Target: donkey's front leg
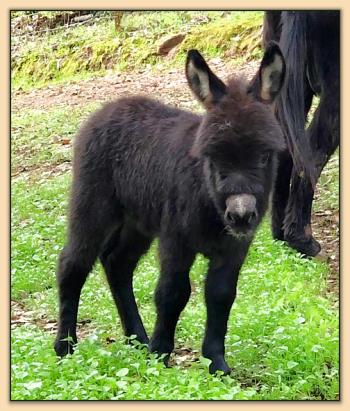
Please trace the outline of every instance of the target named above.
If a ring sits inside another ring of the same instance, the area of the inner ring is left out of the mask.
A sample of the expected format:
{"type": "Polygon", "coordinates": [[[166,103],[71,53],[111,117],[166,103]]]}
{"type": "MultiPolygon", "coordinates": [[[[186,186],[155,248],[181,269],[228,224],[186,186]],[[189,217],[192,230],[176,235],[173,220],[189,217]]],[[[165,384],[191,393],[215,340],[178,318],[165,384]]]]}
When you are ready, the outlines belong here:
{"type": "Polygon", "coordinates": [[[187,303],[191,292],[191,288],[189,278],[189,271],[195,256],[193,252],[185,249],[178,240],[164,239],[160,239],[160,244],[159,248],[160,252],[161,273],[155,295],[155,301],[157,309],[157,318],[155,328],[149,344],[149,348],[150,352],[156,352],[159,354],[167,354],[164,359],[166,366],[170,355],[174,347],[174,337],[176,325],[181,312],[187,303]]]}
{"type": "Polygon", "coordinates": [[[239,272],[241,264],[229,262],[220,262],[211,259],[206,280],[205,289],[205,297],[207,309],[207,319],[205,336],[202,348],[203,356],[213,361],[208,368],[211,374],[217,371],[223,371],[225,375],[229,374],[231,370],[227,364],[224,357],[225,352],[224,341],[227,329],[227,323],[231,307],[234,301],[236,294],[236,289],[239,272]]]}

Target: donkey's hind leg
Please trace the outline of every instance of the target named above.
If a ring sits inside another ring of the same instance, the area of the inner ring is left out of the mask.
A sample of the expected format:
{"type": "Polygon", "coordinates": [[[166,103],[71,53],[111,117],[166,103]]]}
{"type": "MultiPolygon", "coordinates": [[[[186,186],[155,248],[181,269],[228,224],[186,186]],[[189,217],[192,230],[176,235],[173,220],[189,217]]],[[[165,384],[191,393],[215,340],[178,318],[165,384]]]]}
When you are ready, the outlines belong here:
{"type": "Polygon", "coordinates": [[[100,255],[100,259],[104,267],[111,291],[118,310],[124,331],[126,336],[136,335],[136,339],[140,342],[146,344],[148,343],[148,338],[138,311],[133,290],[133,272],[140,258],[148,249],[152,240],[151,238],[145,236],[133,228],[125,224],[122,228],[114,233],[109,239],[100,255]]]}
{"type": "MultiPolygon", "coordinates": [[[[284,225],[285,233],[285,238],[291,247],[308,256],[315,256],[320,252],[321,248],[320,244],[316,241],[312,235],[311,224],[311,218],[312,204],[314,196],[314,190],[309,179],[298,175],[293,171],[292,175],[291,192],[289,202],[287,207],[284,225]]],[[[332,96],[329,98],[322,98],[316,111],[312,122],[308,130],[309,137],[313,152],[316,168],[316,177],[318,178],[327,162],[339,143],[339,113],[338,100],[332,96]]]]}
{"type": "Polygon", "coordinates": [[[284,240],[283,221],[285,216],[285,212],[289,197],[290,181],[293,165],[292,157],[288,151],[283,151],[279,156],[279,161],[276,178],[274,190],[272,198],[272,233],[274,238],[278,240],[284,240]]]}
{"type": "Polygon", "coordinates": [[[54,347],[58,356],[63,356],[74,351],[72,345],[77,342],[76,329],[76,325],[80,295],[83,285],[97,258],[103,243],[111,228],[117,224],[118,218],[112,206],[107,205],[108,201],[105,202],[105,207],[101,207],[101,199],[97,196],[85,197],[85,201],[82,201],[82,196],[73,190],[73,194],[71,204],[71,215],[68,233],[68,242],[61,253],[59,258],[58,267],[56,275],[57,279],[59,298],[59,313],[58,330],[54,347]]]}
{"type": "MultiPolygon", "coordinates": [[[[293,164],[292,157],[288,150],[283,152],[279,156],[279,161],[272,201],[272,232],[274,239],[283,240],[285,239],[283,226],[290,194],[290,187],[293,164]]],[[[305,77],[304,84],[304,106],[305,122],[313,100],[313,93],[305,77]]]]}

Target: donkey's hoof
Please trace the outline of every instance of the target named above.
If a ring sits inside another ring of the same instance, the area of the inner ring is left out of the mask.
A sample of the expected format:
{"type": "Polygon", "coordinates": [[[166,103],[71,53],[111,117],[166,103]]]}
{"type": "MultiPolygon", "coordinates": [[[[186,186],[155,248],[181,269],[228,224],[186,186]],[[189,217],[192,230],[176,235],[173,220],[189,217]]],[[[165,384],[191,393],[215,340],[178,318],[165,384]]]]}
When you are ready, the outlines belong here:
{"type": "Polygon", "coordinates": [[[286,239],[286,240],[290,247],[294,248],[294,249],[308,257],[314,257],[321,252],[321,245],[312,237],[309,238],[300,238],[296,241],[295,239],[291,240],[286,239]]]}
{"type": "Polygon", "coordinates": [[[216,359],[218,360],[213,360],[209,366],[209,370],[210,374],[214,374],[218,372],[221,372],[223,376],[230,375],[231,371],[231,369],[227,364],[224,359],[216,359]]]}
{"type": "Polygon", "coordinates": [[[62,358],[68,354],[73,354],[74,350],[74,347],[72,343],[67,341],[57,340],[56,340],[54,345],[54,349],[56,353],[56,355],[62,358]]]}
{"type": "Polygon", "coordinates": [[[163,362],[166,367],[170,367],[169,366],[170,353],[172,352],[172,348],[167,345],[169,344],[162,344],[156,341],[151,339],[148,345],[148,348],[149,352],[155,354],[159,357],[161,357],[163,362]]]}
{"type": "Polygon", "coordinates": [[[272,225],[272,235],[275,240],[283,241],[285,239],[284,236],[284,232],[280,225],[272,225]]]}

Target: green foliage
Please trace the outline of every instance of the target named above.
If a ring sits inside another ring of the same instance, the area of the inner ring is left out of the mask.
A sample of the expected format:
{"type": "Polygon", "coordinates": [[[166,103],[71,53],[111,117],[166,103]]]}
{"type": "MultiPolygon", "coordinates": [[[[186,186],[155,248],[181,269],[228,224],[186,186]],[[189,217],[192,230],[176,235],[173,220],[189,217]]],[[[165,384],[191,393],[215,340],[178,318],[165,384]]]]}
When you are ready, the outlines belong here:
{"type": "MultiPolygon", "coordinates": [[[[327,266],[318,262],[304,259],[284,245],[271,239],[269,226],[266,220],[258,233],[242,271],[238,287],[238,295],[231,314],[226,342],[228,363],[233,367],[232,379],[208,376],[206,360],[167,369],[144,351],[125,345],[118,316],[100,266],[96,266],[83,289],[78,321],[89,322],[88,327],[80,326],[80,330],[85,331],[75,355],[61,361],[56,360],[52,347],[54,336],[33,325],[28,324],[14,330],[12,334],[12,399],[336,399],[338,391],[338,318],[330,300],[324,296],[327,266]],[[117,341],[108,345],[111,338],[117,341]]],[[[13,185],[12,252],[12,298],[21,302],[31,311],[34,318],[40,318],[42,322],[51,321],[57,317],[55,278],[55,263],[65,237],[65,212],[70,176],[62,175],[29,186],[21,179],[13,185]]],[[[199,351],[205,323],[205,308],[202,291],[207,261],[199,255],[191,271],[192,296],[179,321],[176,337],[176,347],[190,347],[199,351]]],[[[135,275],[135,293],[146,328],[151,332],[155,319],[153,294],[159,270],[155,243],[149,252],[140,262],[135,275]]]]}
{"type": "Polygon", "coordinates": [[[208,56],[217,56],[223,51],[232,49],[239,56],[254,58],[261,54],[260,48],[256,42],[259,36],[262,22],[262,12],[187,12],[164,11],[160,12],[124,12],[121,31],[115,33],[113,20],[103,20],[91,26],[77,26],[25,41],[15,45],[11,61],[12,83],[14,88],[21,88],[25,90],[50,83],[102,74],[109,70],[138,70],[143,63],[151,67],[156,64],[158,68],[176,64],[183,64],[186,49],[196,47],[208,56]],[[175,61],[156,55],[157,46],[162,37],[180,32],[187,34],[186,42],[181,47],[175,61]]]}
{"type": "Polygon", "coordinates": [[[31,170],[41,167],[45,167],[49,168],[67,161],[71,160],[71,141],[84,117],[98,107],[99,103],[91,103],[82,107],[66,107],[47,110],[33,110],[29,109],[12,114],[12,125],[11,148],[12,159],[11,163],[12,173],[16,174],[20,171],[31,170]]]}
{"type": "MultiPolygon", "coordinates": [[[[79,345],[73,356],[58,361],[53,354],[50,343],[43,332],[33,325],[17,329],[13,334],[13,354],[12,383],[16,388],[11,399],[64,400],[120,400],[124,399],[141,400],[161,399],[166,400],[233,400],[282,399],[323,399],[324,383],[335,392],[337,375],[335,369],[326,365],[318,371],[314,370],[310,373],[303,373],[301,365],[292,361],[275,364],[277,373],[269,373],[269,370],[257,366],[246,370],[245,379],[211,376],[207,373],[207,361],[202,358],[190,368],[175,367],[166,369],[153,355],[146,354],[145,350],[133,348],[119,342],[107,347],[100,343],[101,334],[93,334],[79,345]],[[21,358],[32,358],[30,363],[21,362],[21,358]]],[[[309,362],[322,357],[315,347],[309,362]]]]}
{"type": "Polygon", "coordinates": [[[55,286],[55,270],[58,252],[63,240],[63,227],[65,219],[64,215],[66,208],[67,192],[62,191],[62,179],[67,180],[67,176],[52,179],[49,184],[44,180],[36,186],[36,190],[25,180],[13,184],[11,196],[12,208],[11,224],[12,228],[11,235],[11,267],[12,299],[21,300],[26,296],[51,288],[55,286]]]}
{"type": "Polygon", "coordinates": [[[263,12],[233,12],[227,14],[221,18],[212,21],[204,26],[194,27],[181,45],[180,49],[185,53],[188,49],[195,48],[205,51],[208,56],[222,56],[226,51],[230,51],[237,60],[241,55],[246,59],[253,59],[262,57],[262,51],[260,46],[260,42],[263,12]]]}

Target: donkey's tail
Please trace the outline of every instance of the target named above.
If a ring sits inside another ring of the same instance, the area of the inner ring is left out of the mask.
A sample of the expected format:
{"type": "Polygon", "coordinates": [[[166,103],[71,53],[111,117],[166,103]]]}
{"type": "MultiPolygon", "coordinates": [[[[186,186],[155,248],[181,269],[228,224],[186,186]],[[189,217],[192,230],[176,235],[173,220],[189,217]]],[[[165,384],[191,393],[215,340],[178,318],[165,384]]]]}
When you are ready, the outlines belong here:
{"type": "Polygon", "coordinates": [[[280,46],[285,58],[287,69],[285,86],[282,90],[276,105],[276,112],[283,131],[286,138],[287,145],[293,159],[294,166],[298,174],[304,174],[309,177],[314,186],[315,180],[315,174],[310,144],[307,138],[305,130],[305,122],[306,118],[305,107],[305,98],[304,94],[305,90],[307,58],[308,53],[307,44],[307,15],[302,12],[282,12],[281,17],[281,21],[282,27],[280,41],[280,46]]]}
{"type": "Polygon", "coordinates": [[[265,50],[268,44],[271,40],[279,42],[281,33],[281,11],[275,10],[268,10],[270,11],[265,11],[264,16],[263,26],[262,39],[262,45],[265,50]]]}

